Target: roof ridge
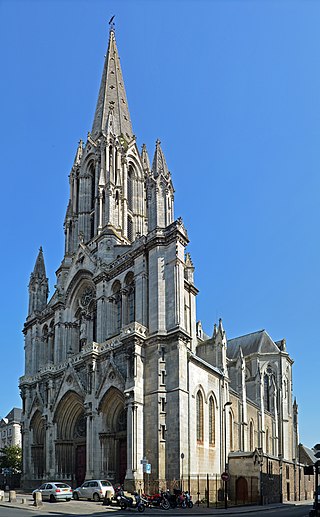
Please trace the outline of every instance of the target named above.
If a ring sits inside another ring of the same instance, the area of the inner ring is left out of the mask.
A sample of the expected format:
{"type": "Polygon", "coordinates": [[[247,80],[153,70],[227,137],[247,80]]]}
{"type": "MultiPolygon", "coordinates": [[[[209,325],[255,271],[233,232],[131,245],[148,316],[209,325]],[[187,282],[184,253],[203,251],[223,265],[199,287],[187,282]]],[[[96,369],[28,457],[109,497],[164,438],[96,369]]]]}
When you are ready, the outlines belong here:
{"type": "Polygon", "coordinates": [[[232,338],[227,340],[228,342],[237,339],[244,337],[245,337],[256,334],[262,333],[264,332],[270,337],[266,330],[264,329],[260,329],[260,330],[252,332],[242,335],[232,338]]]}

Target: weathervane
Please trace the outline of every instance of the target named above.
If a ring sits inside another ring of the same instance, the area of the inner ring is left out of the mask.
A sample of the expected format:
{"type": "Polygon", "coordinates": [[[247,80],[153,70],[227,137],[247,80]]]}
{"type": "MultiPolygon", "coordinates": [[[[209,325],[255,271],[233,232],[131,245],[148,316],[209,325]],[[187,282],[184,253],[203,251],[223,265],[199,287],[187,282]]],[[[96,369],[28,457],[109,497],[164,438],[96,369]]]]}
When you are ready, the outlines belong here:
{"type": "Polygon", "coordinates": [[[115,15],[114,15],[110,18],[109,22],[110,32],[113,31],[115,31],[115,25],[114,21],[115,15]]]}

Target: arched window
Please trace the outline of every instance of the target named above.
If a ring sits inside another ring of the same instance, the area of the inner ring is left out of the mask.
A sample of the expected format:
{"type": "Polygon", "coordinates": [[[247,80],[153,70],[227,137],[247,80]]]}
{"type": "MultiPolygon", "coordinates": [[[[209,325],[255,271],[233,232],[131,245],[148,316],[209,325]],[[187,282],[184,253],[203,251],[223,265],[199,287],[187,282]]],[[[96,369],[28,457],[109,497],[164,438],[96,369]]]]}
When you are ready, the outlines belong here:
{"type": "Polygon", "coordinates": [[[90,219],[90,238],[91,240],[94,236],[94,214],[91,214],[90,219]]]}
{"type": "Polygon", "coordinates": [[[211,396],[209,400],[209,443],[211,446],[215,446],[215,405],[213,397],[211,396]]]}
{"type": "Polygon", "coordinates": [[[49,354],[49,358],[48,356],[49,362],[54,362],[54,351],[55,331],[54,322],[53,319],[50,323],[49,328],[48,342],[49,354]]]}
{"type": "Polygon", "coordinates": [[[229,411],[229,445],[230,451],[233,451],[234,449],[234,422],[233,415],[231,411],[229,411]]]}
{"type": "Polygon", "coordinates": [[[93,162],[91,162],[89,167],[89,171],[91,184],[91,209],[94,209],[95,203],[95,167],[93,162]]]}
{"type": "Polygon", "coordinates": [[[130,165],[128,170],[127,181],[127,194],[128,208],[131,212],[133,209],[133,175],[134,173],[132,165],[130,165]]]}
{"type": "Polygon", "coordinates": [[[122,302],[121,289],[121,285],[119,281],[116,281],[113,285],[112,289],[114,306],[114,329],[115,333],[119,333],[121,328],[122,322],[122,302]]]}
{"type": "Polygon", "coordinates": [[[135,319],[135,295],[134,276],[132,272],[128,273],[125,279],[126,293],[126,322],[127,324],[131,323],[136,320],[135,319]]]}
{"type": "Polygon", "coordinates": [[[197,442],[202,444],[203,440],[203,397],[201,392],[200,389],[197,393],[196,402],[196,412],[197,432],[197,442]]]}
{"type": "Polygon", "coordinates": [[[252,451],[254,450],[254,425],[252,419],[249,424],[249,450],[252,451]]]}

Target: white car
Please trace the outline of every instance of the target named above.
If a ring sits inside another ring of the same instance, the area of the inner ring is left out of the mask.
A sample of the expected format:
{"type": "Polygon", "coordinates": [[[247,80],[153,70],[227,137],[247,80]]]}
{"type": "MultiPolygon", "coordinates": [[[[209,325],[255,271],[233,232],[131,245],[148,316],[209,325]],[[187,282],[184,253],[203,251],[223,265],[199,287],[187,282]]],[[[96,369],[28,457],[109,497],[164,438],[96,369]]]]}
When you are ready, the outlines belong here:
{"type": "Polygon", "coordinates": [[[106,480],[90,480],[83,483],[80,487],[76,488],[73,492],[73,497],[75,500],[82,499],[80,498],[90,500],[92,499],[97,502],[103,499],[107,492],[107,497],[111,499],[114,495],[114,489],[110,481],[106,480]]]}
{"type": "Polygon", "coordinates": [[[41,486],[32,492],[33,499],[35,499],[35,494],[39,491],[42,495],[43,500],[47,499],[51,502],[55,502],[61,500],[71,501],[72,495],[72,488],[68,484],[60,482],[51,482],[51,481],[41,485],[41,486]]]}

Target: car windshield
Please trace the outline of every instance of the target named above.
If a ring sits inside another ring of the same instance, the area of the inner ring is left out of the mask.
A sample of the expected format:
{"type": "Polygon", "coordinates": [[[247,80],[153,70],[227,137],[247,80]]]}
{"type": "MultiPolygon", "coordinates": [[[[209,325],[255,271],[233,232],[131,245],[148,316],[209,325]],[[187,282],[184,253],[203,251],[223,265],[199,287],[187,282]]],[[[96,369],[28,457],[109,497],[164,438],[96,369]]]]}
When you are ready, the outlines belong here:
{"type": "Polygon", "coordinates": [[[70,488],[69,485],[68,485],[64,483],[55,483],[56,486],[60,488],[70,488]]]}
{"type": "Polygon", "coordinates": [[[111,483],[110,482],[106,480],[102,480],[101,483],[102,486],[111,486],[111,483]]]}

